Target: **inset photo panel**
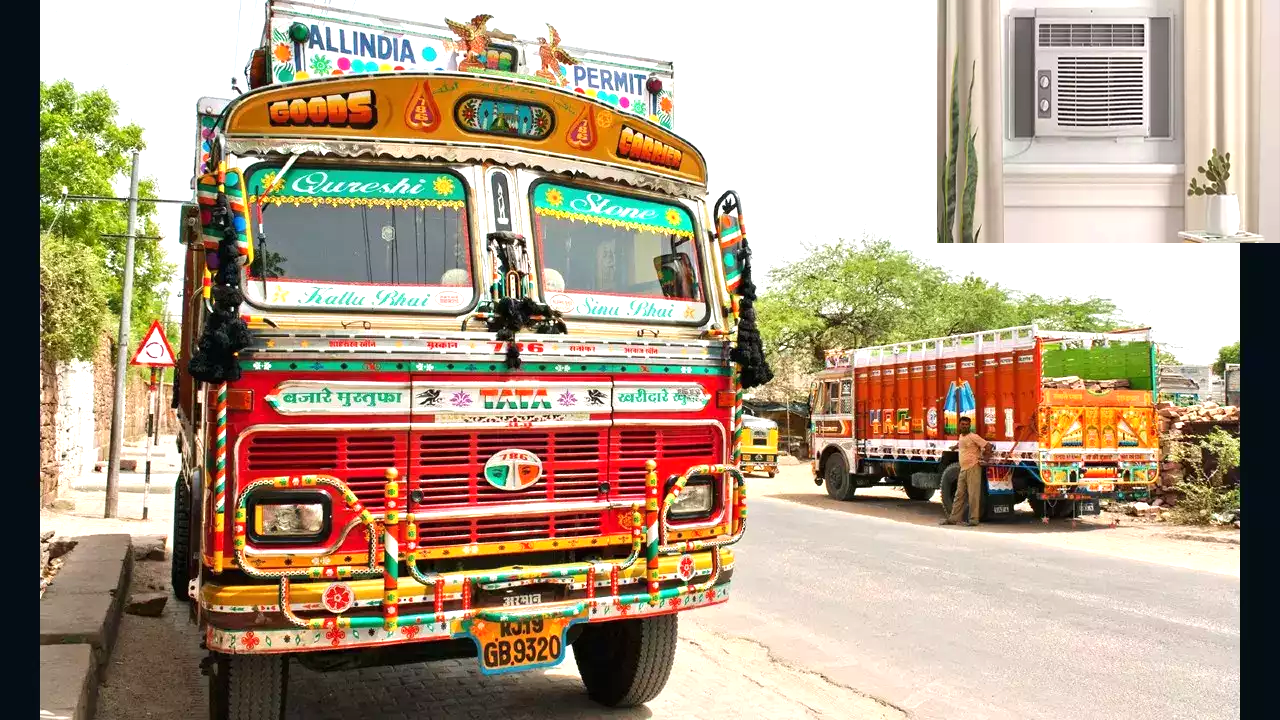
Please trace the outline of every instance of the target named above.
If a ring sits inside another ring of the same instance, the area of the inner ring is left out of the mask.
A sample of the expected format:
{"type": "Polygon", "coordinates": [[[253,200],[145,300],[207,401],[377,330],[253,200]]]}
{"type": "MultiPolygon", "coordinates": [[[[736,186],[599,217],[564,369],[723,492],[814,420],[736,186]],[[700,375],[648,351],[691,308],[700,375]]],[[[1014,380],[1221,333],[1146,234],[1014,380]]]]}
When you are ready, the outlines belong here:
{"type": "Polygon", "coordinates": [[[937,242],[950,243],[1258,243],[1280,239],[1280,133],[1280,3],[1264,0],[938,0],[937,87],[937,242]]]}

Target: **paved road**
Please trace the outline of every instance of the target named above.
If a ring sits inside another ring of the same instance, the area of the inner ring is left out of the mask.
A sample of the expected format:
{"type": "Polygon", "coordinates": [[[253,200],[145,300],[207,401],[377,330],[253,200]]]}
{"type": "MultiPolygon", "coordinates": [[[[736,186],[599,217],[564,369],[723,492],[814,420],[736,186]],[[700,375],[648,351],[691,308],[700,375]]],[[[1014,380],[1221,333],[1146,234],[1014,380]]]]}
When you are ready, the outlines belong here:
{"type": "Polygon", "coordinates": [[[704,626],[763,643],[775,657],[903,708],[917,718],[1022,719],[1128,718],[1132,720],[1239,717],[1240,635],[1238,578],[1040,546],[1009,537],[956,528],[927,527],[847,514],[766,498],[753,501],[748,532],[739,547],[733,602],[701,614],[704,626]]]}

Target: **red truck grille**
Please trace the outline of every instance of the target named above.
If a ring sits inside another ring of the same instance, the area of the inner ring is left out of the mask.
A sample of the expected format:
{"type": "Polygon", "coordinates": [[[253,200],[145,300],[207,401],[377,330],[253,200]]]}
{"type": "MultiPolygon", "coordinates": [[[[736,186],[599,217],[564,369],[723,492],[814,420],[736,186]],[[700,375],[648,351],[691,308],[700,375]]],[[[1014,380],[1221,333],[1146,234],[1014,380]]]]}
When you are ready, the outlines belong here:
{"type": "MultiPolygon", "coordinates": [[[[656,458],[661,478],[698,463],[721,461],[724,435],[712,426],[673,426],[564,429],[508,429],[412,432],[266,432],[247,437],[238,476],[246,481],[279,475],[330,474],[345,480],[366,507],[377,513],[383,508],[385,470],[389,467],[408,468],[409,490],[421,493],[410,509],[414,511],[525,502],[602,500],[601,483],[610,482],[609,498],[637,499],[644,497],[645,461],[656,458]],[[536,454],[543,463],[543,478],[527,490],[512,492],[493,488],[483,477],[484,464],[495,452],[516,447],[536,454]]],[[[600,513],[419,521],[419,543],[422,547],[595,536],[602,533],[600,513]]]]}

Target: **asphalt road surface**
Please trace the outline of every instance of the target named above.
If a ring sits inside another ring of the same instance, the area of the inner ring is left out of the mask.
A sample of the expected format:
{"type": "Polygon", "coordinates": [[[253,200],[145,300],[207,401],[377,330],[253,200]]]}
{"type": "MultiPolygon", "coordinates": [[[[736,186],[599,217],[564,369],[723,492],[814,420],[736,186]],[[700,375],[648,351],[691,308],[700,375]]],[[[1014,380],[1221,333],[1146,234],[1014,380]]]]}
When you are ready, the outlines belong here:
{"type": "Polygon", "coordinates": [[[1240,712],[1240,607],[1238,578],[1037,545],[1008,536],[980,533],[961,527],[921,526],[809,507],[764,497],[752,501],[748,531],[737,549],[733,600],[699,615],[700,624],[722,633],[747,637],[766,646],[776,660],[814,672],[904,710],[916,718],[1018,719],[1128,718],[1132,720],[1237,718],[1240,712]]]}

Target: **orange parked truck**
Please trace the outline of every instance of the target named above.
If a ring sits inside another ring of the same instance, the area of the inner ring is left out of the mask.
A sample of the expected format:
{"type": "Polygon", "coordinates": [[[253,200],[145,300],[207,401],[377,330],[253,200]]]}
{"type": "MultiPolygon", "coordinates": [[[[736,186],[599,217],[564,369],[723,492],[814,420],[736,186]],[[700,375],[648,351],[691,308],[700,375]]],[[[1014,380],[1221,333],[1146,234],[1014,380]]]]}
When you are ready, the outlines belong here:
{"type": "Polygon", "coordinates": [[[994,454],[984,467],[982,514],[984,519],[1011,515],[1015,505],[1027,500],[1038,516],[1066,518],[1099,513],[1102,500],[1145,499],[1158,471],[1158,446],[1154,402],[1154,345],[1147,330],[1106,333],[1057,332],[1028,326],[850,350],[830,351],[813,389],[812,466],[816,480],[835,499],[850,500],[858,488],[880,485],[902,486],[911,500],[928,501],[940,488],[944,507],[949,512],[959,472],[956,444],[958,419],[968,417],[974,431],[994,445],[994,454]]]}

